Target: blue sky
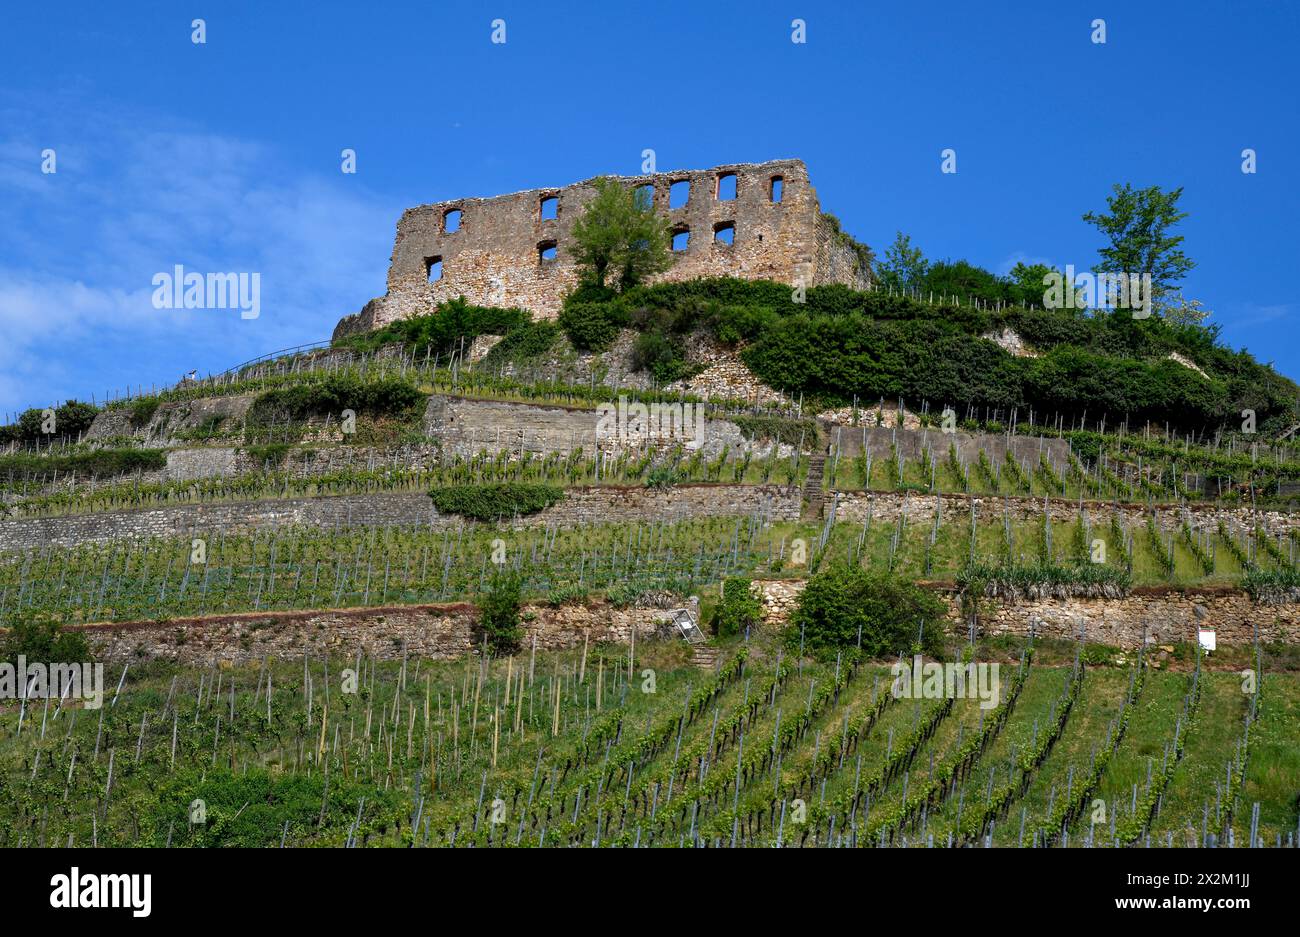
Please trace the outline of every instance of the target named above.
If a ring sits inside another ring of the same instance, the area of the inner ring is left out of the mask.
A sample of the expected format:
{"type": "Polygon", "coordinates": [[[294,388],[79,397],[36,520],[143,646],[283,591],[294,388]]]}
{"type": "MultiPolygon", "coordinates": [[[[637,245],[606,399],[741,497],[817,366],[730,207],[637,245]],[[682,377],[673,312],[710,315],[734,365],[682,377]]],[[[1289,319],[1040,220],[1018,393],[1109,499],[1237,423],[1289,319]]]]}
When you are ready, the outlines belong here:
{"type": "Polygon", "coordinates": [[[9,4],[0,38],[0,413],[175,379],[190,368],[217,371],[267,351],[327,338],[337,320],[382,293],[396,219],[406,205],[568,183],[606,172],[635,174],[648,147],[662,170],[789,157],[805,159],[823,207],[880,254],[900,229],[932,258],[964,258],[1002,273],[1020,258],[1090,268],[1100,237],[1079,215],[1101,207],[1113,182],[1185,187],[1185,250],[1197,263],[1185,291],[1212,309],[1229,343],[1300,377],[1294,266],[1300,150],[1295,94],[1300,82],[1300,5],[1280,2],[1039,2],[598,4],[452,3],[197,3],[9,4]],[[246,321],[235,312],[154,310],[151,278],[177,264],[193,270],[261,272],[262,315],[246,321]],[[957,174],[940,173],[940,151],[957,150],[957,174]],[[357,151],[357,174],[339,171],[344,147],[357,151]],[[192,18],[206,19],[207,44],[191,42],[192,18]],[[1240,172],[1244,148],[1257,150],[1258,173],[1240,172]],[[491,21],[506,20],[506,43],[491,43],[491,21]],[[56,151],[57,173],[41,173],[41,152],[56,151]],[[790,42],[795,17],[806,21],[806,44],[790,42]],[[1090,41],[1096,18],[1106,20],[1106,44],[1090,41]]]}

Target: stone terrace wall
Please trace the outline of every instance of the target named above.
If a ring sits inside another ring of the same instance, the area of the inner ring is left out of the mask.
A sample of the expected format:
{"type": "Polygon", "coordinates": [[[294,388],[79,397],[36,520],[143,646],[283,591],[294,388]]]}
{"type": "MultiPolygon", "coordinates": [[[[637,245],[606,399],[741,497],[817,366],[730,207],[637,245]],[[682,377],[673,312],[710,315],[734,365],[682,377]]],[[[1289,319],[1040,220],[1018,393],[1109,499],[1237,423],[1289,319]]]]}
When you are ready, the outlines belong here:
{"type": "MultiPolygon", "coordinates": [[[[303,526],[330,529],[352,526],[456,528],[465,525],[459,516],[438,514],[425,492],[410,492],[192,505],[137,511],[0,521],[0,550],[28,550],[52,544],[64,546],[117,539],[185,536],[206,531],[240,532],[303,526]]],[[[637,486],[602,486],[569,489],[566,498],[548,509],[519,519],[518,526],[574,526],[642,520],[681,520],[704,516],[747,516],[759,511],[776,520],[795,520],[800,514],[800,493],[776,486],[699,485],[660,490],[637,486]]]]}
{"type": "MultiPolygon", "coordinates": [[[[299,660],[304,653],[398,659],[403,654],[449,660],[475,652],[477,609],[469,603],[351,609],[251,613],[164,621],[73,626],[87,634],[99,658],[120,664],[160,658],[187,665],[210,666],[215,662],[250,663],[266,658],[299,660]]],[[[1193,609],[1199,605],[1206,613],[1205,624],[1215,628],[1220,645],[1244,645],[1252,642],[1252,625],[1258,623],[1261,640],[1300,641],[1300,605],[1256,606],[1245,594],[1231,590],[1150,591],[1120,600],[1063,600],[999,603],[984,626],[984,633],[1027,635],[1032,627],[1038,635],[1074,639],[1082,622],[1090,641],[1131,649],[1139,645],[1145,624],[1150,645],[1195,641],[1199,622],[1193,609]]],[[[525,605],[523,647],[547,650],[576,647],[585,641],[628,644],[634,629],[637,641],[678,638],[668,611],[652,609],[617,609],[599,600],[588,606],[525,605]]],[[[804,584],[795,580],[759,582],[768,627],[783,626],[804,584]]],[[[965,631],[951,594],[944,593],[953,630],[965,631]]]]}
{"type": "MultiPolygon", "coordinates": [[[[339,610],[255,613],[165,621],[74,626],[88,635],[98,659],[118,663],[163,659],[187,665],[208,666],[217,663],[247,664],[267,658],[286,660],[301,659],[304,652],[351,657],[359,653],[378,659],[401,659],[404,645],[409,655],[451,660],[472,653],[476,647],[475,627],[478,612],[473,605],[461,603],[339,610]]],[[[677,636],[668,612],[654,609],[617,609],[599,601],[591,606],[524,606],[524,648],[531,648],[535,637],[538,651],[582,646],[585,638],[592,643],[628,643],[634,630],[638,641],[677,636]]]]}
{"type": "Polygon", "coordinates": [[[981,451],[985,452],[992,465],[996,467],[1003,462],[1008,451],[1021,464],[1028,463],[1031,470],[1039,464],[1040,454],[1046,455],[1054,466],[1068,465],[1069,445],[1066,440],[1033,437],[967,433],[960,431],[947,435],[936,429],[913,430],[883,426],[837,426],[823,420],[822,429],[829,446],[837,446],[841,458],[853,458],[866,450],[874,460],[891,458],[891,446],[895,446],[904,459],[915,463],[927,449],[936,461],[943,462],[948,458],[950,446],[955,445],[962,464],[975,464],[981,451]]]}
{"type": "MultiPolygon", "coordinates": [[[[598,412],[594,409],[524,404],[436,395],[429,400],[424,419],[424,434],[438,439],[446,452],[469,456],[483,449],[493,453],[503,449],[518,453],[522,450],[536,454],[571,451],[580,447],[589,454],[597,448],[608,451],[629,448],[640,450],[645,443],[633,431],[620,435],[604,431],[598,436],[598,412]]],[[[727,420],[705,418],[702,449],[707,458],[713,458],[724,449],[751,448],[756,457],[766,456],[771,447],[748,442],[736,424],[727,420]]],[[[689,418],[690,434],[670,433],[665,419],[659,418],[665,432],[648,441],[652,448],[668,448],[694,440],[697,405],[683,405],[681,413],[689,418]]]]}
{"type": "MultiPolygon", "coordinates": [[[[853,491],[838,493],[836,520],[862,522],[870,515],[874,522],[894,522],[906,511],[908,522],[931,523],[940,504],[945,522],[958,518],[968,518],[973,503],[978,521],[1000,521],[1007,511],[1013,521],[1039,521],[1044,513],[1044,499],[905,492],[874,492],[853,491]]],[[[1300,528],[1300,515],[1279,511],[1253,511],[1248,507],[1231,508],[1192,503],[1185,508],[1175,505],[1156,505],[1153,511],[1143,504],[1083,501],[1082,505],[1094,525],[1106,525],[1116,512],[1122,521],[1132,525],[1143,525],[1150,514],[1160,530],[1177,530],[1186,520],[1195,528],[1208,527],[1213,531],[1221,520],[1227,529],[1235,534],[1248,533],[1257,521],[1274,536],[1300,528]]],[[[1055,520],[1074,520],[1080,505],[1078,500],[1050,499],[1046,504],[1055,520]]],[[[827,504],[836,496],[828,493],[827,504]]]]}
{"type": "MultiPolygon", "coordinates": [[[[1015,601],[990,600],[981,627],[984,634],[1039,635],[1070,639],[1077,637],[1082,627],[1088,641],[1128,648],[1139,647],[1145,629],[1148,643],[1195,642],[1199,626],[1215,628],[1218,642],[1227,646],[1252,644],[1255,626],[1262,641],[1300,641],[1300,604],[1263,605],[1254,602],[1246,593],[1233,589],[1193,589],[1139,588],[1123,599],[1042,599],[1015,601]],[[1203,620],[1195,613],[1198,606],[1204,615],[1203,620]]],[[[766,623],[776,628],[786,624],[806,583],[801,580],[772,580],[757,583],[766,623]]],[[[930,584],[944,599],[951,628],[959,632],[965,629],[956,594],[944,584],[930,584]]]]}
{"type": "MultiPolygon", "coordinates": [[[[459,199],[407,209],[399,220],[385,296],[371,301],[360,314],[341,321],[335,335],[376,328],[396,319],[428,313],[440,302],[464,295],[471,303],[523,307],[550,319],[558,313],[563,295],[577,285],[578,274],[570,252],[573,226],[595,194],[594,179],[564,187],[532,190],[488,198],[459,199]],[[542,218],[542,202],[556,198],[554,218],[542,218]],[[429,282],[430,262],[441,260],[442,278],[429,282]],[[448,232],[448,214],[460,211],[458,229],[448,232]],[[556,248],[555,259],[541,259],[544,248],[556,248]]],[[[711,276],[730,276],[815,285],[834,281],[865,288],[869,274],[858,267],[854,253],[821,224],[817,198],[802,160],[783,160],[754,164],[732,164],[705,170],[684,170],[637,177],[614,177],[627,187],[653,186],[652,205],[669,218],[674,231],[689,231],[689,246],[657,280],[678,281],[711,276]],[[669,208],[670,188],[675,182],[690,182],[689,197],[683,207],[669,208]],[[720,179],[736,176],[736,199],[718,199],[720,179]],[[733,245],[715,241],[716,229],[734,225],[733,245]],[[773,179],[782,180],[782,201],[771,201],[773,179]]]]}
{"type": "MultiPolygon", "coordinates": [[[[309,525],[323,528],[428,526],[439,529],[463,525],[460,517],[439,515],[423,491],[201,504],[133,511],[0,521],[0,550],[19,550],[115,539],[179,536],[201,531],[241,531],[309,525]]],[[[714,516],[748,516],[760,510],[770,520],[796,520],[800,516],[801,492],[779,485],[688,484],[661,491],[639,486],[598,486],[568,489],[566,500],[517,522],[522,526],[577,525],[714,516]]],[[[838,521],[864,522],[869,510],[874,523],[893,523],[906,509],[909,522],[930,523],[940,502],[945,519],[967,517],[972,501],[981,520],[998,520],[1006,508],[1015,520],[1036,520],[1042,517],[1043,499],[975,497],[892,492],[840,492],[835,512],[838,521]]],[[[1194,505],[1186,509],[1193,525],[1214,528],[1221,519],[1230,530],[1239,534],[1252,529],[1254,516],[1248,508],[1216,508],[1194,505]]],[[[1274,535],[1300,528],[1300,515],[1259,511],[1258,520],[1274,535]]],[[[1164,530],[1176,529],[1184,522],[1183,508],[1156,507],[1155,522],[1164,530]]],[[[1117,506],[1109,502],[1084,502],[1094,525],[1106,525],[1117,506]]],[[[1147,510],[1143,505],[1120,504],[1118,513],[1131,524],[1144,524],[1147,510]]],[[[1058,499],[1048,503],[1054,517],[1073,519],[1079,502],[1058,499]]]]}

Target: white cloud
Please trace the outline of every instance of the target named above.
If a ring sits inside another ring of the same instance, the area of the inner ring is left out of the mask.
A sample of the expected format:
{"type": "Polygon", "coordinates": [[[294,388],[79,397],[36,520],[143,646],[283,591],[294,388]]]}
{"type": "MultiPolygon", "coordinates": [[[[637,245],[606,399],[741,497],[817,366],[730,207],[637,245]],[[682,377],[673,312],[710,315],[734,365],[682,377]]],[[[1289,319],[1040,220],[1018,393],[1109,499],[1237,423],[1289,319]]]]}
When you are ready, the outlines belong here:
{"type": "Polygon", "coordinates": [[[1027,266],[1042,264],[1052,267],[1056,266],[1050,258],[1040,256],[1030,255],[1023,251],[1016,250],[997,265],[995,272],[1000,276],[1007,276],[1017,263],[1023,263],[1027,266]]]}
{"type": "Polygon", "coordinates": [[[189,368],[217,371],[268,351],[328,337],[336,321],[381,293],[399,206],[367,189],[356,175],[303,175],[265,144],[195,130],[189,123],[140,114],[82,113],[63,102],[57,108],[3,108],[8,136],[0,135],[0,321],[0,412],[144,384],[168,384],[189,368]],[[262,316],[244,321],[235,310],[156,310],[151,305],[152,275],[180,264],[199,272],[260,272],[262,316]],[[40,139],[58,141],[58,173],[40,173],[40,139]]]}

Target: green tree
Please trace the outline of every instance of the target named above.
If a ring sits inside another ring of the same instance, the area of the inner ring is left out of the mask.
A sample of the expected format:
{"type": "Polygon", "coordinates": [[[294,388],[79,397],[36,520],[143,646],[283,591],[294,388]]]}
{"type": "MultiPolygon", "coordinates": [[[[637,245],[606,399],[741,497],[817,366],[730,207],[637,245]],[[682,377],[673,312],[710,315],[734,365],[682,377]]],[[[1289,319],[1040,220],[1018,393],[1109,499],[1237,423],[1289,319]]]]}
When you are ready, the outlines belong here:
{"type": "Polygon", "coordinates": [[[1109,214],[1089,212],[1082,216],[1085,221],[1096,226],[1109,240],[1109,245],[1098,249],[1102,260],[1098,267],[1098,272],[1150,275],[1154,299],[1170,291],[1196,264],[1181,251],[1183,236],[1171,234],[1170,229],[1188,215],[1177,207],[1183,191],[1181,187],[1165,192],[1158,185],[1138,190],[1127,184],[1114,186],[1112,195],[1107,198],[1109,214]]]}
{"type": "Polygon", "coordinates": [[[840,563],[825,568],[810,579],[791,618],[786,637],[791,648],[803,647],[818,657],[834,659],[838,650],[856,648],[860,632],[862,651],[869,657],[893,656],[918,650],[933,653],[941,650],[941,621],[945,611],[943,603],[936,597],[910,581],[840,563]]]}
{"type": "Polygon", "coordinates": [[[713,617],[713,629],[715,634],[721,637],[734,636],[761,622],[762,612],[762,605],[752,589],[750,580],[740,577],[728,577],[722,584],[721,601],[713,617]]]}
{"type": "Polygon", "coordinates": [[[569,250],[585,277],[603,288],[611,277],[617,289],[624,290],[641,282],[650,275],[667,269],[671,264],[670,244],[671,238],[668,220],[656,213],[651,205],[636,196],[635,192],[614,179],[600,178],[595,181],[596,195],[573,226],[573,240],[569,250]]]}
{"type": "Polygon", "coordinates": [[[73,663],[94,662],[88,642],[84,633],[65,631],[59,622],[24,611],[24,613],[7,615],[2,624],[8,629],[0,653],[0,660],[15,663],[20,655],[30,662],[51,663],[73,663]]]}
{"type": "Polygon", "coordinates": [[[910,237],[901,232],[896,232],[896,238],[886,251],[883,262],[876,265],[876,276],[881,287],[891,288],[897,291],[918,288],[928,272],[929,266],[920,249],[912,247],[910,237]]]}
{"type": "Polygon", "coordinates": [[[514,653],[519,649],[523,636],[519,613],[521,601],[521,584],[519,576],[510,570],[495,573],[479,602],[479,628],[482,635],[486,637],[489,650],[496,655],[504,655],[514,653]]]}

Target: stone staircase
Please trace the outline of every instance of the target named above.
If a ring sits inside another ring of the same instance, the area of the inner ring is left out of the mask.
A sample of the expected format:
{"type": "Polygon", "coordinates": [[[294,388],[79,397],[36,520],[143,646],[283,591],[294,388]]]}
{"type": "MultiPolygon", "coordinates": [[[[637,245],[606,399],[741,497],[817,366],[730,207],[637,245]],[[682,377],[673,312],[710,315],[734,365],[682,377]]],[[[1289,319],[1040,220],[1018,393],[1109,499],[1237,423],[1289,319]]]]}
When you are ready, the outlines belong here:
{"type": "Polygon", "coordinates": [[[711,671],[716,671],[719,657],[719,649],[706,644],[694,644],[692,648],[692,655],[691,662],[694,666],[711,671]]]}
{"type": "Polygon", "coordinates": [[[802,515],[805,519],[814,519],[821,517],[824,497],[823,484],[824,470],[826,459],[825,453],[815,452],[809,456],[808,471],[802,493],[804,505],[802,515]]]}

